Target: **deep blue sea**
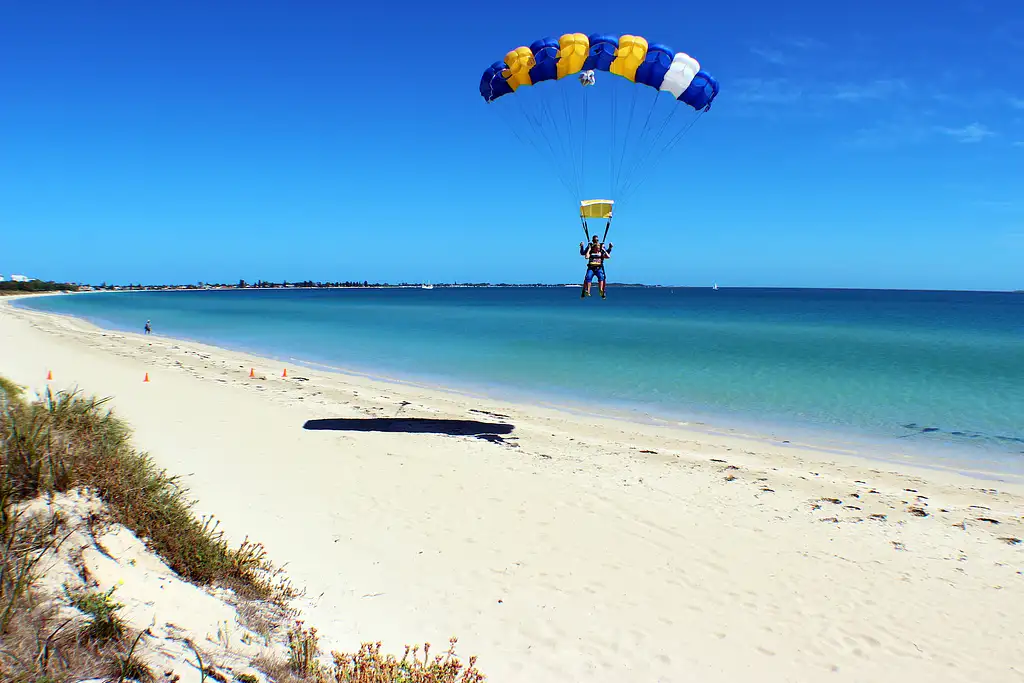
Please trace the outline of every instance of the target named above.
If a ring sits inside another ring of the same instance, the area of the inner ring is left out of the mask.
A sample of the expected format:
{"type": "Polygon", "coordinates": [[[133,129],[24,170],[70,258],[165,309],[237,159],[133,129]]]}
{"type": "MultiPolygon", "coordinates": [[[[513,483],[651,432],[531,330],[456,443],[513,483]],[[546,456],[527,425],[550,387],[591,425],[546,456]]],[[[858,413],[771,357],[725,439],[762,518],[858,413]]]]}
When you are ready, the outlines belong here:
{"type": "Polygon", "coordinates": [[[609,288],[609,298],[580,300],[578,288],[491,288],[182,291],[106,293],[21,300],[18,305],[83,317],[103,327],[139,332],[149,318],[155,333],[204,342],[274,357],[386,376],[596,408],[635,410],[661,417],[786,429],[799,429],[929,448],[954,448],[1008,464],[1024,463],[1024,294],[961,292],[777,289],[609,288]]]}

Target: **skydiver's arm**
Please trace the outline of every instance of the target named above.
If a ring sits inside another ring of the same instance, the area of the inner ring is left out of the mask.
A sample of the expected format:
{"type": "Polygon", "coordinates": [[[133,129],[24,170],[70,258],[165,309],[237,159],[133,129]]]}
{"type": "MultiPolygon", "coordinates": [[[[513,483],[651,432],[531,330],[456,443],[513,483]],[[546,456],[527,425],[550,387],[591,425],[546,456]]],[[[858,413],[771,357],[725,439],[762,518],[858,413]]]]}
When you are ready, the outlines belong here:
{"type": "Polygon", "coordinates": [[[582,246],[580,248],[580,252],[581,256],[586,257],[584,258],[589,257],[589,252],[590,248],[589,243],[588,245],[582,246]]]}

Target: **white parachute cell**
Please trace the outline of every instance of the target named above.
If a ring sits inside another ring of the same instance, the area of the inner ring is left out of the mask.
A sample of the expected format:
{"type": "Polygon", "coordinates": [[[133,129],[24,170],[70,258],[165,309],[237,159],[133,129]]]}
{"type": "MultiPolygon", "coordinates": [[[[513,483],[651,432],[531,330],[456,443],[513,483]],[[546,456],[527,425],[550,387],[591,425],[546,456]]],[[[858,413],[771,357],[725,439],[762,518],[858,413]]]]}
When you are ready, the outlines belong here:
{"type": "Polygon", "coordinates": [[[689,86],[700,69],[699,61],[682,52],[676,54],[659,90],[669,92],[678,99],[689,86]]]}

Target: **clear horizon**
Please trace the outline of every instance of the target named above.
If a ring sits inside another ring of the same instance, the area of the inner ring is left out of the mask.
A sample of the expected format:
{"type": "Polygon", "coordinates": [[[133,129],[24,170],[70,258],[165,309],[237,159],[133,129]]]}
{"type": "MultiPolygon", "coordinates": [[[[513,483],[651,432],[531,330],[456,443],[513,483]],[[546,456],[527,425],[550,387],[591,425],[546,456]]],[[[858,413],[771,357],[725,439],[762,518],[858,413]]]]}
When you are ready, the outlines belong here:
{"type": "MultiPolygon", "coordinates": [[[[368,285],[362,285],[357,281],[317,281],[307,279],[295,281],[262,281],[269,286],[261,287],[256,285],[260,280],[246,281],[245,290],[274,289],[284,289],[283,283],[294,289],[361,289],[378,287],[397,288],[418,288],[425,284],[431,284],[436,287],[560,287],[581,286],[581,283],[569,281],[527,282],[516,283],[496,281],[443,281],[428,283],[408,280],[384,281],[367,281],[368,285]],[[297,284],[307,281],[315,283],[311,286],[297,284]],[[348,286],[345,282],[354,283],[348,286]]],[[[620,282],[608,280],[609,291],[615,287],[697,289],[708,289],[715,285],[720,289],[747,290],[842,290],[859,291],[902,292],[999,293],[1024,293],[1024,289],[948,289],[936,288],[824,287],[792,285],[786,286],[725,286],[714,283],[710,285],[681,285],[635,282],[620,282]]],[[[193,291],[200,291],[203,287],[233,289],[241,289],[236,282],[213,282],[193,283],[178,282],[156,283],[127,283],[105,282],[107,288],[174,289],[191,287],[193,291]]],[[[105,281],[91,282],[56,281],[56,284],[72,284],[80,287],[87,286],[95,289],[103,289],[105,281]]]]}
{"type": "MultiPolygon", "coordinates": [[[[768,287],[1014,291],[1024,288],[1024,199],[1024,5],[1007,2],[956,2],[939,14],[875,0],[853,6],[827,6],[802,0],[783,8],[737,0],[701,7],[698,23],[689,7],[635,7],[553,8],[541,18],[512,16],[495,23],[464,1],[423,6],[403,0],[396,5],[344,7],[315,2],[299,10],[283,4],[140,6],[120,1],[89,9],[73,3],[11,7],[0,30],[3,45],[0,178],[0,273],[79,282],[184,283],[249,280],[576,283],[585,271],[576,245],[583,236],[573,202],[528,146],[521,145],[478,91],[482,71],[514,47],[567,32],[637,34],[693,55],[722,85],[714,105],[651,174],[613,222],[609,281],[671,286],[768,287]],[[379,37],[396,38],[395,47],[368,49],[379,37]]],[[[599,71],[597,89],[615,77],[599,71]]]]}

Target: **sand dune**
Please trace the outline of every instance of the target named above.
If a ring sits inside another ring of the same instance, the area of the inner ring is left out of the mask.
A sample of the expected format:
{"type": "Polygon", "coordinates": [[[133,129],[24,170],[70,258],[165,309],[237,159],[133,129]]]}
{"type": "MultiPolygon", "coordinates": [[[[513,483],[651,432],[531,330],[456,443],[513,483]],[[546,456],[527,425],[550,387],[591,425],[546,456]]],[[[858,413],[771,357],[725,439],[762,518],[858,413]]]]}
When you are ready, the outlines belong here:
{"type": "Polygon", "coordinates": [[[232,540],[256,537],[307,593],[297,604],[329,647],[353,649],[363,640],[383,640],[386,648],[427,640],[439,645],[458,634],[460,654],[479,654],[479,666],[495,681],[770,681],[1024,681],[1024,543],[1024,485],[913,466],[891,452],[887,463],[777,437],[773,440],[695,425],[645,423],[471,396],[429,387],[294,367],[283,363],[188,342],[105,331],[78,320],[18,310],[0,301],[0,374],[39,390],[52,370],[52,386],[112,396],[114,409],[136,429],[135,442],[171,471],[181,473],[198,500],[198,512],[217,515],[232,540]]]}

